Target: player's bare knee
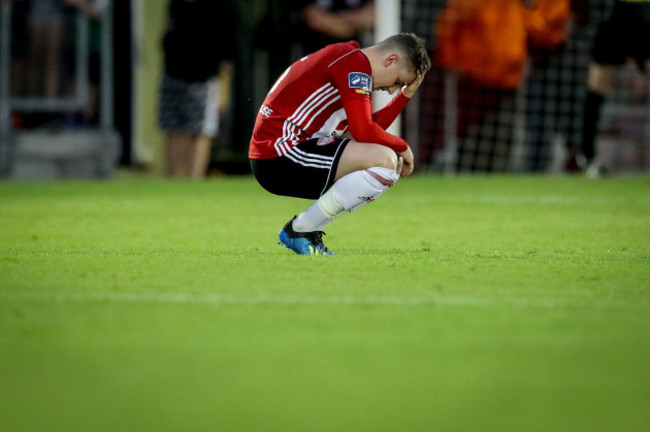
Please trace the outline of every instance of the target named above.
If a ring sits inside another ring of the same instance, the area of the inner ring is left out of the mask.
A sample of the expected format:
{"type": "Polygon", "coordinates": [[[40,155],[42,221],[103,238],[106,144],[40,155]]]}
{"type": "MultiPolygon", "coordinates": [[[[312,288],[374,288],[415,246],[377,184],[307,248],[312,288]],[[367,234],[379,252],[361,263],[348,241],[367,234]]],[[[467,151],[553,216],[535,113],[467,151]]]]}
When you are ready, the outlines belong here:
{"type": "Polygon", "coordinates": [[[377,150],[373,156],[374,156],[370,167],[382,167],[394,170],[396,169],[398,160],[397,155],[393,150],[384,146],[380,146],[377,150]]]}
{"type": "Polygon", "coordinates": [[[397,156],[393,150],[388,147],[382,145],[369,143],[359,143],[352,141],[345,149],[339,163],[337,170],[335,179],[337,180],[346,175],[355,171],[363,170],[374,167],[381,167],[395,170],[397,166],[397,156]]]}
{"type": "Polygon", "coordinates": [[[383,167],[394,170],[396,169],[398,161],[398,157],[396,153],[392,149],[388,149],[386,153],[386,157],[387,159],[385,165],[382,165],[383,167]]]}

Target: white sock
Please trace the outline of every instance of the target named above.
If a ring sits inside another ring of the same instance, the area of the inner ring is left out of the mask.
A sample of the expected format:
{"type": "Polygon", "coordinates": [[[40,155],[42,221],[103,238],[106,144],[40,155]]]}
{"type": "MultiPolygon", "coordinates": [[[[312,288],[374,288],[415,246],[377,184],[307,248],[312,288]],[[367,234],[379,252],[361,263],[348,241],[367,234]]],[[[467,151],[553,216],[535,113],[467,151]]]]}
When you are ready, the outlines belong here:
{"type": "Polygon", "coordinates": [[[296,218],[293,222],[292,226],[295,232],[303,232],[320,231],[328,224],[339,216],[344,213],[344,209],[338,201],[335,195],[332,187],[313,204],[296,218]]]}
{"type": "Polygon", "coordinates": [[[297,232],[319,231],[346,211],[351,212],[375,200],[399,179],[399,175],[393,170],[381,167],[373,167],[368,169],[353,172],[336,181],[333,186],[312,205],[293,221],[293,229],[297,232]]]}
{"type": "Polygon", "coordinates": [[[347,175],[338,180],[332,187],[339,202],[346,211],[351,212],[373,201],[381,195],[401,177],[394,170],[381,167],[373,167],[368,169],[354,172],[347,175]]]}

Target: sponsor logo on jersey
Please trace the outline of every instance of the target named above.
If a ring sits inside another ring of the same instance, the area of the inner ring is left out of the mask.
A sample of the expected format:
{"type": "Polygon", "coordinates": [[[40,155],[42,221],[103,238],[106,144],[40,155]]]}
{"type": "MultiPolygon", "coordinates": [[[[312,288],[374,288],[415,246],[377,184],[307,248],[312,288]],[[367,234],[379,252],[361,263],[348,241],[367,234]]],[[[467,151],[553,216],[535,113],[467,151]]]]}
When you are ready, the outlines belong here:
{"type": "Polygon", "coordinates": [[[329,137],[323,137],[319,139],[317,143],[318,146],[324,146],[330,144],[335,141],[335,138],[329,137]]]}
{"type": "Polygon", "coordinates": [[[270,117],[273,112],[273,110],[265,105],[262,105],[262,106],[259,111],[261,114],[268,118],[269,117],[270,117]]]}
{"type": "Polygon", "coordinates": [[[370,94],[371,90],[371,79],[367,74],[359,72],[350,72],[348,78],[349,76],[349,87],[355,89],[356,93],[370,94]]]}

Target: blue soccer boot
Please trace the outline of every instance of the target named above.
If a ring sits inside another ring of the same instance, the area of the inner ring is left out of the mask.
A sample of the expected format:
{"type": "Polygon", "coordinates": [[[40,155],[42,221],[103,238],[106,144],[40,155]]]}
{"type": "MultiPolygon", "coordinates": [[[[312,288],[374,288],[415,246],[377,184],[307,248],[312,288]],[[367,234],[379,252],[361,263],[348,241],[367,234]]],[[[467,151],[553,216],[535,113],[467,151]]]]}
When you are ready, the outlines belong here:
{"type": "Polygon", "coordinates": [[[302,255],[336,255],[336,254],[328,250],[326,246],[323,244],[322,237],[325,233],[321,231],[303,232],[295,232],[292,227],[292,223],[295,217],[289,221],[279,233],[279,244],[283,244],[288,249],[302,255]]]}

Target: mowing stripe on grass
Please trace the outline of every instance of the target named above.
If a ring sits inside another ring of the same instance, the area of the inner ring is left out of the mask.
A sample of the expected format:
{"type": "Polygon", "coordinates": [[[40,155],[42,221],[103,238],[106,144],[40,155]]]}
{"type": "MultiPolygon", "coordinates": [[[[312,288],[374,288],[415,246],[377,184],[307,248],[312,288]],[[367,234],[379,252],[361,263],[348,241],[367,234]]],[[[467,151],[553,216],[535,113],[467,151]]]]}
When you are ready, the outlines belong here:
{"type": "Polygon", "coordinates": [[[615,309],[650,311],[650,305],[630,302],[576,299],[575,300],[542,298],[530,299],[500,298],[484,298],[463,296],[447,297],[353,296],[312,296],[285,294],[269,295],[233,295],[178,293],[162,293],[146,291],[130,293],[68,293],[34,292],[0,293],[0,302],[84,302],[99,303],[103,302],[124,303],[198,304],[225,306],[289,305],[320,306],[385,306],[408,307],[453,306],[486,307],[501,307],[519,309],[525,308],[544,309],[566,308],[615,309]]]}

